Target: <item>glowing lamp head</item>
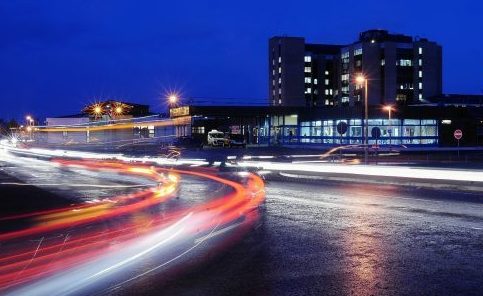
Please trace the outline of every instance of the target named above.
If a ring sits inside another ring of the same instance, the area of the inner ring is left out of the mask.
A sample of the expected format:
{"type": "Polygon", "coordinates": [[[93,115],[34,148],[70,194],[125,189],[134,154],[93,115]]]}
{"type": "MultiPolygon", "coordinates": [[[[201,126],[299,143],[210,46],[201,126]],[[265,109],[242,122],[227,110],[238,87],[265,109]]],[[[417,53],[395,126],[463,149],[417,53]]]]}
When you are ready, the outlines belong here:
{"type": "Polygon", "coordinates": [[[173,94],[171,94],[168,98],[168,100],[170,104],[174,104],[177,103],[178,99],[177,95],[173,94]]]}
{"type": "Polygon", "coordinates": [[[26,117],[27,122],[28,121],[32,121],[32,117],[29,115],[27,116],[26,117]]]}
{"type": "Polygon", "coordinates": [[[102,110],[100,106],[95,106],[93,110],[95,114],[100,114],[102,110]]]}
{"type": "Polygon", "coordinates": [[[123,108],[119,106],[115,108],[115,113],[118,114],[122,114],[123,112],[123,108]]]}
{"type": "Polygon", "coordinates": [[[30,126],[29,126],[26,128],[28,132],[31,132],[32,131],[32,127],[30,126]]]}
{"type": "Polygon", "coordinates": [[[385,111],[390,111],[394,110],[392,106],[391,105],[387,105],[383,107],[385,111]]]}
{"type": "Polygon", "coordinates": [[[360,84],[364,83],[366,80],[366,78],[362,75],[358,75],[356,78],[356,82],[360,84]]]}

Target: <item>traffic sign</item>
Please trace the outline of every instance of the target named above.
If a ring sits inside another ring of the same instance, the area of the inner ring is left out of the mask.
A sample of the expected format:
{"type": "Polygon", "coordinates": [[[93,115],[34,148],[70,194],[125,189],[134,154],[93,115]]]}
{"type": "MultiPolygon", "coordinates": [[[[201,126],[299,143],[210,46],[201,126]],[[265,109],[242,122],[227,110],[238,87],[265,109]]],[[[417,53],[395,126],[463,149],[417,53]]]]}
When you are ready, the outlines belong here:
{"type": "Polygon", "coordinates": [[[347,127],[348,127],[346,122],[342,121],[337,124],[337,130],[340,135],[342,135],[346,133],[347,131],[347,127]]]}
{"type": "Polygon", "coordinates": [[[461,130],[460,129],[456,129],[454,132],[454,138],[458,140],[460,140],[462,138],[463,134],[461,130]]]}

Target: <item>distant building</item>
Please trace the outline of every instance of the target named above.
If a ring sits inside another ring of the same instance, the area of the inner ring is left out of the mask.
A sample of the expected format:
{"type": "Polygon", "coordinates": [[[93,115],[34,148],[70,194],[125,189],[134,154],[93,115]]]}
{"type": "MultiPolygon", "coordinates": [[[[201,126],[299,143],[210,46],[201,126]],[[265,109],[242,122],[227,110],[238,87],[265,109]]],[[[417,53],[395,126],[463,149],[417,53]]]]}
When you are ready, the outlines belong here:
{"type": "Polygon", "coordinates": [[[415,38],[399,34],[391,34],[385,30],[370,30],[361,33],[357,41],[347,46],[319,44],[306,44],[304,38],[294,37],[274,37],[269,40],[269,104],[275,106],[305,106],[310,107],[336,105],[361,105],[364,99],[364,92],[363,87],[354,81],[357,76],[363,74],[368,80],[368,101],[370,105],[389,104],[395,104],[404,105],[421,102],[426,102],[427,98],[442,95],[442,47],[436,43],[423,38],[415,38]]]}
{"type": "Polygon", "coordinates": [[[306,44],[304,38],[296,37],[272,37],[269,42],[269,89],[270,105],[275,106],[309,106],[334,105],[334,91],[338,86],[338,78],[337,60],[340,52],[341,46],[335,45],[313,44],[306,44]]]}

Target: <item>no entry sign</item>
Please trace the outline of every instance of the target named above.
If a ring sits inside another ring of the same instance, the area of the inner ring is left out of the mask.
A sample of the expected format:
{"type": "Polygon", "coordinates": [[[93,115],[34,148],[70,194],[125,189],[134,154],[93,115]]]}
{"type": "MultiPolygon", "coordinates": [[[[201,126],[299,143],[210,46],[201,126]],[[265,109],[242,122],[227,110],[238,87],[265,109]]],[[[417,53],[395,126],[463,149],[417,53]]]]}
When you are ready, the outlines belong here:
{"type": "Polygon", "coordinates": [[[458,129],[454,131],[454,138],[458,140],[460,140],[462,138],[463,134],[461,130],[459,129],[458,129]]]}

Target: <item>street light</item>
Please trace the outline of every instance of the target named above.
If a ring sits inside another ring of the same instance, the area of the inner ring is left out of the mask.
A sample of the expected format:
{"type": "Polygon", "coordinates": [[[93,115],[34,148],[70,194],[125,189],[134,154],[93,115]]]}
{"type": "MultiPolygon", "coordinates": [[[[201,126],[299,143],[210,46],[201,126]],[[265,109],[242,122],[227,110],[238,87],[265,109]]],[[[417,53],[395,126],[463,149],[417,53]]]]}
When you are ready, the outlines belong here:
{"type": "Polygon", "coordinates": [[[169,94],[168,100],[171,106],[172,105],[173,105],[177,103],[178,101],[178,96],[175,94],[171,94],[170,96],[169,94]]]}
{"type": "Polygon", "coordinates": [[[392,127],[391,114],[393,110],[394,110],[392,105],[387,105],[382,108],[386,111],[388,111],[389,127],[389,131],[388,129],[389,135],[389,150],[392,150],[392,127]]]}
{"type": "Polygon", "coordinates": [[[368,160],[368,80],[363,74],[359,74],[356,78],[356,82],[359,84],[363,84],[364,82],[364,100],[365,112],[364,131],[364,155],[365,163],[367,166],[368,160]]]}

